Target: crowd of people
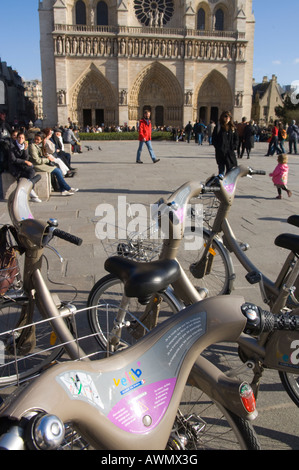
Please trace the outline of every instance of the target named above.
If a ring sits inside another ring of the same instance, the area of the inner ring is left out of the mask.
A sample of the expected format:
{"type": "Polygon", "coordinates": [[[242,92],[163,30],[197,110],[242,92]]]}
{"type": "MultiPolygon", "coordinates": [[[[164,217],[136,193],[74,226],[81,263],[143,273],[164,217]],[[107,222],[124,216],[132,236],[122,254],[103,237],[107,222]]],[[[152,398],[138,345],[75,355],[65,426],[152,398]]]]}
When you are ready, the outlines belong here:
{"type": "MultiPolygon", "coordinates": [[[[286,129],[281,122],[275,121],[271,128],[261,128],[253,121],[243,117],[241,122],[235,122],[230,112],[226,111],[222,113],[218,122],[211,121],[206,125],[202,120],[198,120],[192,125],[191,121],[183,128],[170,127],[152,128],[150,121],[150,111],[148,116],[144,115],[136,127],[121,126],[109,127],[101,126],[87,127],[82,131],[89,132],[122,132],[139,131],[139,145],[136,159],[136,163],[142,163],[140,159],[143,144],[146,144],[153,162],[158,162],[151,145],[151,132],[159,130],[170,132],[175,142],[185,141],[189,143],[194,139],[196,144],[201,145],[205,142],[215,147],[215,154],[219,175],[223,175],[238,164],[236,159],[242,159],[245,153],[248,160],[256,142],[265,141],[269,143],[266,156],[279,155],[285,155],[279,159],[278,165],[285,165],[282,187],[278,187],[278,198],[281,198],[281,189],[285,190],[290,197],[291,193],[287,188],[286,183],[287,179],[286,174],[287,159],[285,146],[288,139],[289,155],[293,152],[297,155],[297,145],[299,137],[299,128],[294,120],[286,129]],[[144,136],[141,132],[143,120],[147,125],[148,135],[144,136]]],[[[61,128],[45,128],[42,132],[38,129],[12,128],[5,122],[5,113],[0,113],[0,172],[4,170],[8,171],[17,179],[22,177],[31,178],[38,172],[47,172],[51,174],[51,180],[53,188],[64,196],[72,195],[79,190],[69,185],[64,179],[73,177],[76,173],[76,169],[72,167],[71,158],[71,153],[66,152],[64,147],[66,143],[71,145],[73,153],[82,153],[80,141],[77,136],[80,129],[72,124],[61,128]]],[[[32,201],[41,202],[33,190],[31,194],[32,201]]],[[[277,186],[277,168],[274,172],[277,186]]]]}
{"type": "MultiPolygon", "coordinates": [[[[77,169],[72,167],[72,154],[65,151],[65,143],[71,144],[74,153],[81,153],[81,148],[80,143],[73,130],[70,126],[62,128],[46,128],[42,130],[30,127],[29,129],[22,127],[12,128],[6,121],[6,117],[4,113],[0,113],[0,171],[7,171],[18,180],[21,178],[33,179],[37,172],[48,172],[51,176],[51,183],[54,190],[60,192],[62,196],[70,196],[76,193],[79,189],[71,186],[67,183],[66,178],[72,178],[76,173],[77,169]]],[[[30,196],[32,202],[42,202],[33,189],[30,196]]]]}

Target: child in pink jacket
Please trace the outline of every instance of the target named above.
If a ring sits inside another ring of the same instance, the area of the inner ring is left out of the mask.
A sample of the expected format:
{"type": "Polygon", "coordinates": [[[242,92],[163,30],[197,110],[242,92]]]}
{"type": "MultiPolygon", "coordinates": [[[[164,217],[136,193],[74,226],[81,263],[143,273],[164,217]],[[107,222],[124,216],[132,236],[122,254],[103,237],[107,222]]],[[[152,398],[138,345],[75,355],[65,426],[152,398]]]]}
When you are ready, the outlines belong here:
{"type": "Polygon", "coordinates": [[[279,195],[275,198],[278,199],[282,199],[282,190],[286,191],[288,195],[288,197],[291,197],[292,193],[287,187],[288,178],[288,174],[289,168],[287,162],[288,162],[288,158],[286,154],[279,154],[277,159],[278,163],[273,172],[268,175],[273,178],[272,179],[272,180],[277,189],[279,195]]]}

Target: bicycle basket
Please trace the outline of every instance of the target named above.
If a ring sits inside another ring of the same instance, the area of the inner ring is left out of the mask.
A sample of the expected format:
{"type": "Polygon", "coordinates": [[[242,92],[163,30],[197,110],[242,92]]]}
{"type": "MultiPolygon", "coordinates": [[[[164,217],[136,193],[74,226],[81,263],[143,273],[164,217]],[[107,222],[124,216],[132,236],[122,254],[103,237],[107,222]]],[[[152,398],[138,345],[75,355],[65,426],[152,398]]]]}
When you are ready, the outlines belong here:
{"type": "Polygon", "coordinates": [[[219,207],[220,203],[213,193],[205,193],[207,194],[202,194],[196,198],[196,203],[202,205],[203,223],[207,228],[211,229],[219,207]]]}
{"type": "Polygon", "coordinates": [[[18,276],[20,272],[18,262],[17,256],[17,252],[15,247],[12,243],[12,238],[13,228],[8,225],[4,225],[0,230],[0,296],[4,296],[8,290],[13,287],[18,276]]]}

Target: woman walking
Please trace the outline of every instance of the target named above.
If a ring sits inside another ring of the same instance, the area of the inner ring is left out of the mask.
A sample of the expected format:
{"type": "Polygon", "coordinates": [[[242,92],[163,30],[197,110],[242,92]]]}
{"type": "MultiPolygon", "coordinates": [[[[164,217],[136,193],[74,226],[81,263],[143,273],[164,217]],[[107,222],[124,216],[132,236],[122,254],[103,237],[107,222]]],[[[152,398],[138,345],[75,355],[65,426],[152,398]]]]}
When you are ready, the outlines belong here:
{"type": "Polygon", "coordinates": [[[233,121],[232,116],[230,112],[226,111],[221,114],[218,125],[215,128],[212,137],[212,143],[215,148],[215,152],[216,160],[218,167],[219,174],[223,175],[231,169],[237,166],[237,160],[235,152],[237,148],[238,144],[238,135],[235,127],[233,121]]]}

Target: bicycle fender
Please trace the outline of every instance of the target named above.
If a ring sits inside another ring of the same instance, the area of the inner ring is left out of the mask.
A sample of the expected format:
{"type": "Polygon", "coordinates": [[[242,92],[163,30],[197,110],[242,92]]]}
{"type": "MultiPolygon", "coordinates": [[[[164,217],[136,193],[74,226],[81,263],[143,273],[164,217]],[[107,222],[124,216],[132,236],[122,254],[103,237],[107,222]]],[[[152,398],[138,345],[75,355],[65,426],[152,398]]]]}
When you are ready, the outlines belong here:
{"type": "Polygon", "coordinates": [[[202,356],[199,356],[194,365],[189,376],[188,381],[189,385],[195,385],[214,400],[216,402],[240,417],[252,421],[259,415],[256,409],[252,412],[248,412],[243,405],[240,395],[240,390],[244,382],[237,379],[228,377],[224,374],[213,364],[208,360],[202,356]]]}

